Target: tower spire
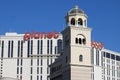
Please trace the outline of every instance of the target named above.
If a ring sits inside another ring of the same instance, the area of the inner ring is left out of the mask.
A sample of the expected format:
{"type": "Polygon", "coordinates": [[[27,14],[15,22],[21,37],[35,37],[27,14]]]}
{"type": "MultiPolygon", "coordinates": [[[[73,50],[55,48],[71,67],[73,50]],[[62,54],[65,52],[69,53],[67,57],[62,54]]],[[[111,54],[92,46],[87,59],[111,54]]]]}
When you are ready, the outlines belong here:
{"type": "Polygon", "coordinates": [[[78,5],[74,5],[76,6],[73,8],[78,9],[79,8],[78,5]]]}

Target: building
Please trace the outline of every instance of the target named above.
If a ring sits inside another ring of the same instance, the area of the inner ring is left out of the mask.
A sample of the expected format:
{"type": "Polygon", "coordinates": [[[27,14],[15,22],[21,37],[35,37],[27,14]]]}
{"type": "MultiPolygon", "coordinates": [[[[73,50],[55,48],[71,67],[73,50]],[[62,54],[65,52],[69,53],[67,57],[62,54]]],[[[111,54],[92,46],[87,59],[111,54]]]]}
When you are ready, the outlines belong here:
{"type": "Polygon", "coordinates": [[[116,52],[105,49],[103,44],[98,42],[92,41],[91,39],[91,35],[92,29],[87,26],[87,18],[88,18],[84,11],[78,8],[78,6],[74,6],[76,7],[72,9],[67,13],[66,17],[66,23],[67,27],[63,30],[61,34],[57,32],[36,32],[32,31],[31,33],[29,32],[24,33],[26,34],[18,34],[14,32],[10,32],[5,34],[6,35],[0,35],[0,80],[14,79],[19,80],[49,80],[50,77],[50,80],[120,80],[120,54],[116,52]],[[49,74],[49,79],[48,77],[49,74]]]}
{"type": "Polygon", "coordinates": [[[0,35],[0,78],[6,80],[7,78],[12,79],[17,78],[15,79],[24,80],[48,80],[48,78],[47,76],[49,75],[50,71],[48,67],[48,65],[49,65],[54,62],[55,59],[60,55],[62,47],[62,35],[57,32],[47,32],[49,33],[43,32],[36,32],[32,31],[31,33],[29,32],[24,33],[26,34],[18,34],[13,32],[11,33],[7,33],[4,35],[0,35]]]}
{"type": "Polygon", "coordinates": [[[87,16],[84,11],[78,8],[78,6],[76,6],[68,12],[65,18],[66,18],[67,27],[62,31],[63,41],[63,50],[60,57],[52,64],[50,66],[50,80],[120,80],[120,53],[119,53],[105,49],[103,43],[96,42],[91,40],[91,35],[92,29],[87,26],[87,16]]]}

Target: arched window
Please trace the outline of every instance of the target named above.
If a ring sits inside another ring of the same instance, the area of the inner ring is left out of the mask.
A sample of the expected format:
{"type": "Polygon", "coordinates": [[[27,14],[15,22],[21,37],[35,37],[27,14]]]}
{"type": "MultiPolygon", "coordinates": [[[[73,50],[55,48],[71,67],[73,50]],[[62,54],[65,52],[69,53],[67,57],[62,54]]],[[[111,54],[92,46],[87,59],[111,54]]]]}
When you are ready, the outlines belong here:
{"type": "Polygon", "coordinates": [[[80,34],[78,34],[75,38],[75,43],[81,45],[85,45],[86,43],[86,37],[84,35],[80,34]]]}
{"type": "Polygon", "coordinates": [[[75,39],[76,45],[78,42],[78,38],[75,39]]]}
{"type": "Polygon", "coordinates": [[[73,17],[71,20],[71,25],[75,25],[75,19],[73,17]]]}
{"type": "Polygon", "coordinates": [[[82,44],[82,41],[80,37],[79,40],[79,44],[82,44]]]}
{"type": "Polygon", "coordinates": [[[82,62],[83,60],[83,55],[80,55],[79,57],[79,61],[82,62]]]}
{"type": "Polygon", "coordinates": [[[81,18],[79,18],[78,21],[78,25],[83,25],[83,22],[81,18]]]}
{"type": "Polygon", "coordinates": [[[86,39],[84,37],[83,42],[83,44],[86,44],[86,39]]]}
{"type": "Polygon", "coordinates": [[[84,20],[84,25],[87,26],[86,24],[87,24],[86,20],[84,20]]]}

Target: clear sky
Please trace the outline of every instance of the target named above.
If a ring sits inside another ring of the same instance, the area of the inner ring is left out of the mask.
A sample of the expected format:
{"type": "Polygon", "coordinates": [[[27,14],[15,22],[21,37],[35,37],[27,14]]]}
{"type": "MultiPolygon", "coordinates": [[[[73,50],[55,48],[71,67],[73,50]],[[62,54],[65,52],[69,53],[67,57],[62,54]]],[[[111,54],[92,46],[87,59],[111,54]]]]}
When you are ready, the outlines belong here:
{"type": "Polygon", "coordinates": [[[6,33],[7,32],[15,32],[19,33],[30,32],[33,30],[37,32],[43,32],[56,31],[60,32],[66,27],[65,22],[65,18],[64,18],[67,12],[76,5],[80,6],[78,7],[80,8],[85,11],[85,12],[88,16],[88,27],[92,28],[93,29],[92,34],[92,40],[100,42],[103,42],[105,46],[105,48],[115,51],[120,52],[120,0],[0,0],[0,35],[2,35],[6,33]]]}

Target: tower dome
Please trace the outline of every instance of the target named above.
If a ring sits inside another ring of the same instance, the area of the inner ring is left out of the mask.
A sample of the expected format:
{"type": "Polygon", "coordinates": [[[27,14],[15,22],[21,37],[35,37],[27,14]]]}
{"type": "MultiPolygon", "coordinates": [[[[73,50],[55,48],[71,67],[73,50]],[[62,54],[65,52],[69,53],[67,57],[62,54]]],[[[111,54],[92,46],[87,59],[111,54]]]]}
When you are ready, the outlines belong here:
{"type": "Polygon", "coordinates": [[[83,10],[81,8],[80,10],[78,6],[75,6],[74,8],[69,11],[68,12],[65,18],[66,18],[66,22],[67,26],[81,27],[82,27],[86,28],[87,26],[87,16],[83,10]]]}
{"type": "Polygon", "coordinates": [[[75,7],[68,12],[68,14],[84,14],[84,11],[78,8],[77,4],[75,7]]]}

